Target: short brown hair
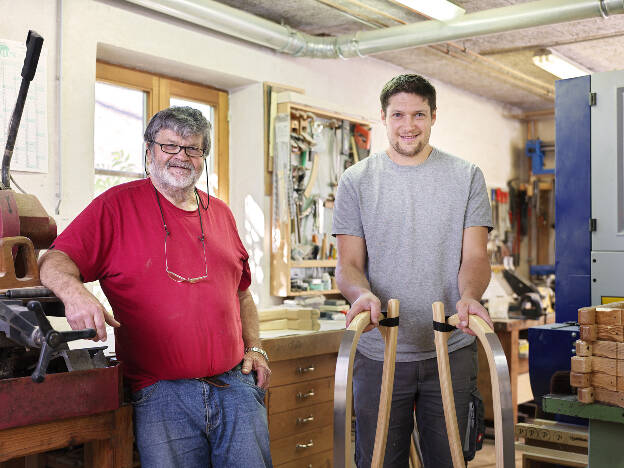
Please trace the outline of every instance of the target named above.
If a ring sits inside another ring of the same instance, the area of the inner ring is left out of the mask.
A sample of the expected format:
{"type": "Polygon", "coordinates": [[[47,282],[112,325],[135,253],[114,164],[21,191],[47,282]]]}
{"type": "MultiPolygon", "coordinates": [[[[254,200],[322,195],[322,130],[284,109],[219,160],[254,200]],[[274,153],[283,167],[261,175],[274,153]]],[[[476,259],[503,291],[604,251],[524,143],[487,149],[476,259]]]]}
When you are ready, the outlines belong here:
{"type": "Polygon", "coordinates": [[[380,95],[381,106],[384,112],[386,112],[389,101],[392,96],[399,93],[409,93],[419,95],[428,101],[431,112],[436,111],[436,93],[435,89],[431,83],[420,75],[412,74],[403,74],[393,78],[384,85],[380,95]]]}

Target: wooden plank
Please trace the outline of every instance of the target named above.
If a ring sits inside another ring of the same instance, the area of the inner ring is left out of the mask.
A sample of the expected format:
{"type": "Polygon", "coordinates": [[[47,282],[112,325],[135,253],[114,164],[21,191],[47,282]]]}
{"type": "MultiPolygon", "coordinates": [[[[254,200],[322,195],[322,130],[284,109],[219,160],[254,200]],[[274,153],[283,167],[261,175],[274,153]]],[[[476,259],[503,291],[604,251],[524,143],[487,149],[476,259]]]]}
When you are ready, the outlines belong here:
{"type": "Polygon", "coordinates": [[[284,329],[297,330],[309,330],[316,331],[320,330],[320,324],[318,319],[278,319],[280,320],[259,321],[259,327],[261,331],[270,330],[280,330],[284,329]]]}
{"type": "Polygon", "coordinates": [[[624,407],[624,393],[612,391],[605,389],[596,387],[594,390],[595,401],[601,402],[622,407],[624,407]]]}
{"type": "Polygon", "coordinates": [[[619,376],[624,376],[624,360],[617,360],[617,368],[616,375],[619,376]]]}
{"type": "MultiPolygon", "coordinates": [[[[372,462],[372,466],[383,466],[391,411],[395,369],[397,342],[399,329],[396,327],[380,327],[380,331],[385,341],[384,358],[377,423],[372,462]]],[[[399,301],[396,299],[390,299],[388,303],[387,312],[388,319],[399,317],[399,301]]],[[[347,421],[351,421],[350,413],[347,417],[347,421]]]]}
{"type": "Polygon", "coordinates": [[[579,324],[584,325],[590,325],[595,323],[595,318],[596,314],[595,312],[595,308],[591,307],[586,307],[578,309],[578,320],[579,324]]]}
{"type": "Polygon", "coordinates": [[[604,325],[621,325],[623,324],[622,320],[623,310],[619,308],[605,307],[597,307],[596,310],[596,323],[604,325]]]}
{"type": "Polygon", "coordinates": [[[579,402],[586,403],[593,403],[595,397],[594,392],[594,388],[592,387],[587,387],[585,388],[578,388],[577,391],[577,398],[579,402]]]}
{"type": "Polygon", "coordinates": [[[624,326],[620,325],[595,325],[597,339],[610,341],[623,342],[624,340],[624,326]]]}
{"type": "Polygon", "coordinates": [[[283,307],[279,308],[265,309],[258,310],[258,317],[260,322],[272,320],[287,319],[295,320],[298,319],[306,319],[308,320],[320,318],[320,312],[318,309],[310,308],[288,308],[283,307]]]}
{"type": "Polygon", "coordinates": [[[620,392],[624,392],[624,377],[620,376],[618,376],[617,379],[617,391],[620,392]]]}
{"type": "Polygon", "coordinates": [[[572,387],[583,388],[591,386],[591,373],[586,373],[570,372],[570,384],[572,387]]]}
{"type": "Polygon", "coordinates": [[[102,440],[110,438],[114,423],[114,411],[96,415],[59,420],[54,422],[7,429],[0,432],[0,461],[5,461],[14,458],[53,450],[69,446],[79,445],[92,440],[102,440]]]}
{"type": "Polygon", "coordinates": [[[617,377],[614,375],[607,374],[599,372],[591,372],[591,386],[596,387],[605,388],[613,391],[617,391],[617,377]]]}
{"type": "Polygon", "coordinates": [[[622,360],[624,360],[624,343],[617,343],[617,359],[622,360]]]}
{"type": "Polygon", "coordinates": [[[591,359],[591,368],[592,372],[600,372],[616,376],[617,374],[617,365],[618,361],[616,359],[612,359],[604,357],[593,356],[591,359]]]}
{"type": "Polygon", "coordinates": [[[586,356],[590,356],[593,354],[592,345],[592,344],[586,341],[581,340],[577,340],[575,343],[575,347],[576,355],[582,357],[586,356]]]}
{"type": "Polygon", "coordinates": [[[599,340],[592,343],[592,354],[596,356],[600,356],[615,359],[617,358],[617,347],[618,343],[609,341],[599,340]]]}
{"type": "Polygon", "coordinates": [[[597,337],[596,325],[580,325],[580,336],[581,340],[585,341],[592,342],[596,341],[597,337]]]}
{"type": "Polygon", "coordinates": [[[588,373],[592,372],[592,357],[587,357],[575,356],[571,358],[571,371],[578,373],[588,373]]]}

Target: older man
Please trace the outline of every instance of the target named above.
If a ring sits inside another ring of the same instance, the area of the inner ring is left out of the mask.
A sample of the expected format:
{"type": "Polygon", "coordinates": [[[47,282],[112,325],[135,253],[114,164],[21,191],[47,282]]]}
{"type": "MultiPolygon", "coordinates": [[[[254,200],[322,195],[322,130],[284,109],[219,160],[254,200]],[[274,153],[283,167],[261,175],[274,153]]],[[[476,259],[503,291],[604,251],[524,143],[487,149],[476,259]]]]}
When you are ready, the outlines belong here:
{"type": "Polygon", "coordinates": [[[195,184],[200,176],[210,149],[210,125],[200,111],[187,107],[172,107],[156,114],[150,121],[144,134],[149,177],[114,187],[95,199],[62,233],[40,261],[41,279],[65,304],[66,317],[73,329],[96,328],[97,340],[106,338],[106,323],[115,327],[116,351],[124,366],[124,375],[132,390],[136,438],[143,467],[271,467],[266,412],[263,401],[270,374],[266,354],[260,347],[257,310],[248,289],[251,280],[247,253],[238,235],[234,217],[225,203],[196,189],[195,184]],[[98,279],[114,311],[112,316],[82,284],[98,279]]]}

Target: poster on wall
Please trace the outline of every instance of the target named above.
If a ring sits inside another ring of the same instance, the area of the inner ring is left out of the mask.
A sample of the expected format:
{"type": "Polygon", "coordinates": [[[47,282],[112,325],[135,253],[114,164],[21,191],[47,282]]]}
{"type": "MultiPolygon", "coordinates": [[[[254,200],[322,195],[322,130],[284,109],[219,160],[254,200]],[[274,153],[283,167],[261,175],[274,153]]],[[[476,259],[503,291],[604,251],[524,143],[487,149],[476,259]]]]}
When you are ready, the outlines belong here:
{"type": "MultiPolygon", "coordinates": [[[[47,123],[46,56],[44,48],[41,54],[34,79],[30,85],[22,116],[11,162],[11,170],[16,171],[39,172],[48,172],[48,144],[47,123]]],[[[4,153],[9,126],[22,80],[21,73],[26,53],[26,44],[21,42],[0,39],[0,152],[4,153]]]]}

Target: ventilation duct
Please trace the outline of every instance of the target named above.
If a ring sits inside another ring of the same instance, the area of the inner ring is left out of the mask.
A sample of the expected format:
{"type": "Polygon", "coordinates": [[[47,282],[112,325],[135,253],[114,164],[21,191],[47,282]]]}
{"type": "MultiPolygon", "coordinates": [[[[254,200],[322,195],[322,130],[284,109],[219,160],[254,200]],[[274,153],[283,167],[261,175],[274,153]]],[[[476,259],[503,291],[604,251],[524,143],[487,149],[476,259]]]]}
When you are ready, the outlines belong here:
{"type": "Polygon", "coordinates": [[[455,20],[444,22],[432,20],[374,30],[341,35],[334,37],[318,37],[310,35],[211,0],[141,0],[124,0],[131,3],[241,39],[291,55],[319,58],[346,58],[433,44],[520,29],[624,13],[624,0],[541,0],[467,14],[455,20]]]}

